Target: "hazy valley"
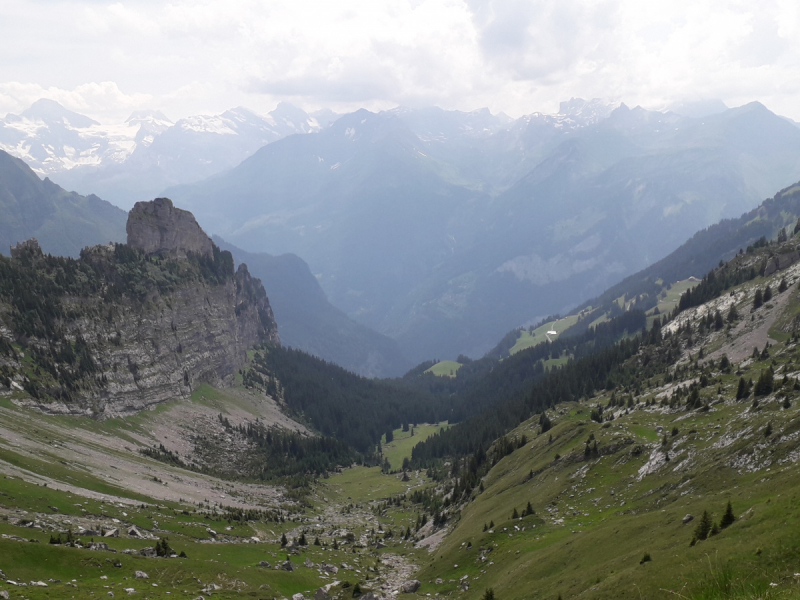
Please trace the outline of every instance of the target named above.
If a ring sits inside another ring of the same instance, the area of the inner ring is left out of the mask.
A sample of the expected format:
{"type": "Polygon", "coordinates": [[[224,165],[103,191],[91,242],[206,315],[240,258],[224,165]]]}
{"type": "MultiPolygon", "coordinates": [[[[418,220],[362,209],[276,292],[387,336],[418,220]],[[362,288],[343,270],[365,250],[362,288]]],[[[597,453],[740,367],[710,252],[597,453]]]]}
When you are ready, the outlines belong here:
{"type": "MultiPolygon", "coordinates": [[[[339,599],[432,596],[463,598],[799,598],[796,480],[800,433],[800,128],[759,105],[665,112],[573,100],[556,115],[507,116],[426,109],[364,110],[327,120],[279,106],[254,134],[227,134],[145,119],[123,159],[110,143],[86,154],[87,165],[67,169],[62,154],[37,159],[32,136],[21,159],[0,151],[0,239],[9,249],[0,266],[0,597],[287,598],[339,599]],[[210,159],[205,173],[193,167],[201,155],[210,159]]],[[[3,132],[55,116],[80,140],[94,126],[45,103],[18,117],[6,116],[3,132]]],[[[39,126],[37,144],[50,145],[39,126]]]]}

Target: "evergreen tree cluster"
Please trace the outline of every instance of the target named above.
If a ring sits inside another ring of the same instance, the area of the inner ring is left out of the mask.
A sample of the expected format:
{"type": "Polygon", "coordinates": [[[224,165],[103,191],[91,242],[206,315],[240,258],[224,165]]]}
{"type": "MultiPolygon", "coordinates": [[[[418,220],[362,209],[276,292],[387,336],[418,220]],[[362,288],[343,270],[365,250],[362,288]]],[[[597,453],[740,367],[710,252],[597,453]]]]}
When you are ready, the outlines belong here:
{"type": "Polygon", "coordinates": [[[273,391],[281,393],[281,399],[296,418],[311,425],[325,436],[345,442],[363,454],[371,455],[387,431],[399,428],[405,423],[437,422],[451,418],[448,398],[434,396],[421,390],[411,389],[398,380],[373,380],[353,374],[338,366],[295,349],[266,345],[258,348],[249,370],[245,371],[244,380],[251,385],[253,381],[262,381],[266,389],[270,389],[267,382],[274,382],[273,391]]]}
{"type": "Polygon", "coordinates": [[[233,426],[221,413],[218,418],[227,432],[244,437],[252,443],[253,454],[251,458],[252,472],[249,476],[262,480],[266,480],[300,474],[322,475],[333,470],[338,466],[346,466],[356,461],[357,455],[348,444],[331,437],[323,436],[301,436],[299,433],[278,428],[271,429],[266,427],[259,421],[233,426]]]}

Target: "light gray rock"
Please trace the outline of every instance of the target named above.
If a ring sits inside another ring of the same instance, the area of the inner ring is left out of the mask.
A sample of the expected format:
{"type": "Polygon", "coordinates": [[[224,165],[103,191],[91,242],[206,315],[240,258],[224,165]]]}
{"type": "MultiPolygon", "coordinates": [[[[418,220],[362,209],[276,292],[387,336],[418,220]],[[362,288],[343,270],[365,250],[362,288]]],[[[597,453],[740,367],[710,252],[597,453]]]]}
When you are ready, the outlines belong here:
{"type": "Polygon", "coordinates": [[[314,600],[328,600],[331,598],[330,597],[326,590],[322,587],[321,587],[316,590],[314,597],[314,600]]]}
{"type": "Polygon", "coordinates": [[[690,522],[694,519],[693,515],[689,514],[686,514],[682,520],[682,524],[686,524],[690,522]]]}
{"type": "Polygon", "coordinates": [[[106,543],[100,542],[93,542],[89,544],[88,548],[89,550],[108,551],[109,549],[108,545],[106,543]]]}
{"type": "Polygon", "coordinates": [[[108,530],[105,532],[104,537],[119,537],[119,529],[115,528],[114,529],[108,530]]]}
{"type": "Polygon", "coordinates": [[[211,240],[201,228],[192,213],[174,207],[172,201],[166,198],[158,198],[148,202],[137,202],[130,212],[126,226],[128,244],[149,254],[158,254],[175,256],[179,258],[186,258],[187,254],[191,253],[211,258],[214,254],[211,240]]]}
{"type": "Polygon", "coordinates": [[[420,581],[416,580],[410,580],[403,583],[400,588],[402,593],[415,593],[419,589],[421,585],[420,581]]]}
{"type": "Polygon", "coordinates": [[[147,573],[136,569],[135,574],[135,578],[138,579],[149,579],[149,577],[147,573]]]}
{"type": "MultiPolygon", "coordinates": [[[[245,361],[247,350],[255,344],[263,342],[279,344],[280,340],[273,313],[261,282],[250,275],[246,265],[241,264],[236,271],[217,283],[189,278],[167,294],[151,289],[145,299],[120,296],[110,308],[100,295],[85,297],[66,297],[62,299],[63,307],[73,316],[63,324],[66,330],[79,331],[89,347],[98,370],[95,377],[104,381],[104,386],[82,390],[79,400],[72,402],[44,402],[31,398],[20,400],[22,404],[50,414],[78,415],[105,418],[128,416],[169,400],[190,397],[193,389],[202,383],[223,387],[234,384],[236,372],[245,361]],[[101,312],[110,316],[100,319],[94,316],[101,312]]],[[[144,238],[146,228],[171,228],[175,209],[168,209],[165,223],[158,222],[165,212],[141,208],[132,210],[128,224],[144,238]]],[[[114,244],[85,248],[80,258],[101,273],[114,272],[117,262],[114,244]]],[[[187,211],[180,211],[180,228],[190,221],[207,243],[212,243],[187,211]]],[[[172,240],[175,248],[194,251],[199,247],[193,243],[172,240]]],[[[178,253],[169,254],[168,260],[179,260],[178,253]]],[[[150,242],[141,241],[139,246],[147,246],[150,242]]]]}

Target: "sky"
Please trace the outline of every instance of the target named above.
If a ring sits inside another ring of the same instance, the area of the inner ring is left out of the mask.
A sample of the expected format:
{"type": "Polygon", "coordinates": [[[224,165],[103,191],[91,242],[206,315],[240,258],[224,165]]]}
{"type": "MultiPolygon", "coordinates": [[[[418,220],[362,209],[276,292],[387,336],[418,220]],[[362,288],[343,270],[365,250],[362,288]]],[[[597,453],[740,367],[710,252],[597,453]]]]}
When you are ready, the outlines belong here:
{"type": "Polygon", "coordinates": [[[103,122],[122,122],[133,110],[158,109],[174,120],[188,115],[216,113],[240,105],[265,114],[283,100],[309,110],[328,108],[340,113],[363,107],[374,111],[398,106],[436,105],[446,109],[472,110],[483,107],[515,117],[534,112],[556,113],[560,101],[574,97],[595,98],[658,109],[679,101],[720,98],[730,107],[758,100],[776,112],[800,121],[800,4],[795,0],[730,1],[692,0],[340,0],[110,1],[102,0],[8,0],[0,4],[0,115],[23,110],[42,96],[103,122]]]}

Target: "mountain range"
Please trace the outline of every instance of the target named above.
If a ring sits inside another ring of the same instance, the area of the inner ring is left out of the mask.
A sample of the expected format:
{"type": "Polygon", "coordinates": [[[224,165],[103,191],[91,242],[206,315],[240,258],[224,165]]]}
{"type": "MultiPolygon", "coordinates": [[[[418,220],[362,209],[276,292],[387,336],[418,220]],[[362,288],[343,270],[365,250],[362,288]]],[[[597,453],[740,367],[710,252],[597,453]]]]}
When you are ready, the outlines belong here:
{"type": "Polygon", "coordinates": [[[800,178],[800,128],[755,102],[735,109],[716,102],[677,105],[665,113],[592,100],[571,99],[554,115],[535,113],[517,119],[483,110],[465,112],[428,108],[399,108],[378,113],[362,110],[338,117],[328,112],[311,115],[284,103],[264,118],[242,108],[211,117],[192,117],[173,123],[159,112],[136,112],[114,136],[93,121],[43,99],[18,116],[8,114],[0,128],[0,143],[60,184],[87,194],[91,190],[121,206],[162,194],[193,211],[203,226],[245,252],[301,256],[332,305],[352,319],[394,341],[412,364],[435,357],[482,356],[508,330],[536,322],[548,314],[567,312],[615,283],[665,257],[698,230],[752,209],[766,196],[800,178]]]}
{"type": "MultiPolygon", "coordinates": [[[[357,374],[372,377],[400,376],[410,365],[395,341],[356,322],[329,303],[323,290],[305,262],[297,256],[289,254],[274,256],[262,253],[247,253],[218,238],[214,239],[220,247],[233,253],[237,264],[244,262],[251,266],[252,273],[263,282],[273,306],[284,344],[338,364],[357,374]]],[[[111,242],[125,243],[127,213],[94,195],[84,196],[66,191],[47,178],[43,180],[23,161],[0,150],[0,254],[8,255],[11,247],[30,238],[36,238],[44,253],[77,258],[85,247],[111,242]]]]}
{"type": "Polygon", "coordinates": [[[240,106],[216,115],[196,115],[173,122],[158,110],[135,111],[123,124],[105,125],[68,110],[53,100],[41,99],[19,115],[11,114],[0,120],[0,149],[26,161],[37,173],[48,176],[64,187],[84,194],[95,193],[127,209],[135,202],[152,198],[169,185],[193,182],[235,166],[260,147],[291,134],[317,131],[334,117],[333,113],[321,111],[312,116],[289,104],[283,103],[264,116],[240,106]]]}
{"type": "Polygon", "coordinates": [[[112,241],[125,241],[126,212],[93,195],[84,196],[66,191],[48,179],[41,180],[25,162],[0,150],[0,253],[8,255],[10,246],[33,237],[38,239],[44,252],[49,254],[76,257],[84,247],[112,241]]]}
{"type": "Polygon", "coordinates": [[[398,109],[375,114],[364,110],[343,116],[320,132],[285,138],[262,148],[236,168],[200,183],[169,189],[168,195],[193,211],[205,226],[245,250],[297,254],[307,261],[332,303],[360,322],[398,341],[404,354],[414,362],[464,353],[480,357],[508,330],[569,309],[668,254],[698,230],[753,208],[766,196],[800,178],[800,129],[757,102],[699,117],[572,100],[556,115],[533,114],[515,121],[484,111],[464,113],[431,109],[398,109]]]}

